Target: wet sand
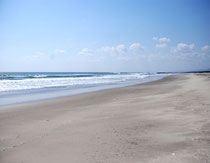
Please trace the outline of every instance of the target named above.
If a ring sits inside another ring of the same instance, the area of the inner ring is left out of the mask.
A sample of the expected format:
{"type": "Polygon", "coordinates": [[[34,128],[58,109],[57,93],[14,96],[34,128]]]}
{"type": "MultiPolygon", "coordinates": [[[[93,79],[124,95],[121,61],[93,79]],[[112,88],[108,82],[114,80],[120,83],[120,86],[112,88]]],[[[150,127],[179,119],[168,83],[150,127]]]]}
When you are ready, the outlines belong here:
{"type": "Polygon", "coordinates": [[[0,163],[7,163],[73,163],[127,163],[144,162],[175,163],[179,162],[200,163],[210,162],[210,74],[206,73],[200,74],[188,74],[177,76],[172,76],[156,81],[140,85],[107,90],[40,102],[29,103],[10,106],[0,108],[0,163]]]}

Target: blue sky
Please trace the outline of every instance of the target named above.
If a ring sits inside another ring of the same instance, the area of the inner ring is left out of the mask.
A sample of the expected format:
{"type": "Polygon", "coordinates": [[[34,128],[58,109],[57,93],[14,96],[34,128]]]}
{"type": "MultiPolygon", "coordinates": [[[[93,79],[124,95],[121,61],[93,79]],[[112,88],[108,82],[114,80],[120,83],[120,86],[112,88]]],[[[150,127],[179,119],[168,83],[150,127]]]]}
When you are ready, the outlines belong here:
{"type": "Polygon", "coordinates": [[[210,0],[204,0],[114,0],[54,0],[0,0],[0,71],[113,71],[117,72],[122,71],[183,71],[205,69],[210,68],[210,0]]]}

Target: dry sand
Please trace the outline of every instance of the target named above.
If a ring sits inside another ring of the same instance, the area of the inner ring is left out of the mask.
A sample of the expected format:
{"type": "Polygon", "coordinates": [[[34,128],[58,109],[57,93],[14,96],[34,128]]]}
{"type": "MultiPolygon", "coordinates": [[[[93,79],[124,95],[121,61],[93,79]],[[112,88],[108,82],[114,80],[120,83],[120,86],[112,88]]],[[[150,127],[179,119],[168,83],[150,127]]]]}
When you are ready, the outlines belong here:
{"type": "Polygon", "coordinates": [[[154,162],[167,163],[190,162],[188,163],[210,162],[210,74],[189,74],[177,76],[173,76],[157,81],[145,84],[123,88],[119,88],[63,98],[59,99],[4,107],[0,107],[0,162],[3,163],[94,163],[117,163],[154,162]]]}

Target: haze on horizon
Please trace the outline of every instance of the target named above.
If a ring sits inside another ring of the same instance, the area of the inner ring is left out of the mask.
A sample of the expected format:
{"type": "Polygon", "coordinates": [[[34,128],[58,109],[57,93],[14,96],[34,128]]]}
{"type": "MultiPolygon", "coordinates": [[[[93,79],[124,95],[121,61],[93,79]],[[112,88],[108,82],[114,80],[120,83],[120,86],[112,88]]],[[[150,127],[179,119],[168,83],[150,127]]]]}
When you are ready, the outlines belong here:
{"type": "Polygon", "coordinates": [[[48,0],[21,0],[17,1],[13,0],[0,0],[0,72],[17,71],[57,72],[84,71],[100,71],[111,72],[134,71],[138,72],[153,71],[187,71],[205,69],[210,69],[210,0],[178,0],[174,1],[168,0],[118,0],[114,1],[110,0],[73,0],[75,1],[61,0],[54,1],[48,0]]]}

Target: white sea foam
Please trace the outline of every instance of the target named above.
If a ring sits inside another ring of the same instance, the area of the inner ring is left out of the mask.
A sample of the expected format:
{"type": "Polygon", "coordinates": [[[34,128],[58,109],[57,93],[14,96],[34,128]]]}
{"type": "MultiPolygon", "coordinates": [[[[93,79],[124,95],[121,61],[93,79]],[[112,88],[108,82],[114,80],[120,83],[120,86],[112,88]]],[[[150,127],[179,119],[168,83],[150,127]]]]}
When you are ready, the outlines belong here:
{"type": "Polygon", "coordinates": [[[85,85],[104,84],[109,84],[131,80],[136,80],[145,78],[151,76],[155,76],[153,75],[149,75],[138,73],[132,73],[130,74],[122,74],[108,75],[100,76],[84,77],[80,77],[74,78],[76,77],[54,78],[42,78],[46,75],[38,75],[34,77],[36,78],[29,78],[22,80],[10,80],[4,79],[6,80],[0,80],[0,91],[13,91],[18,90],[35,89],[42,88],[59,87],[63,87],[67,86],[71,87],[72,86],[85,85]]]}

